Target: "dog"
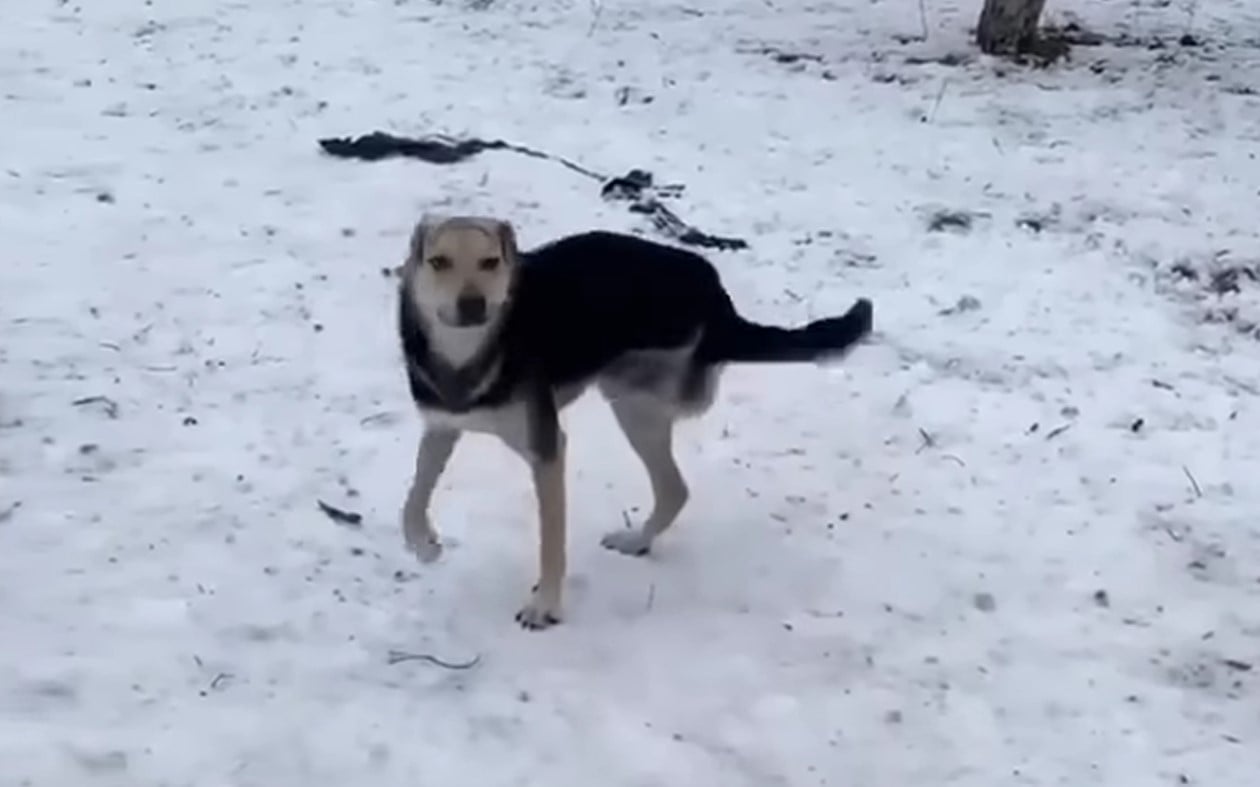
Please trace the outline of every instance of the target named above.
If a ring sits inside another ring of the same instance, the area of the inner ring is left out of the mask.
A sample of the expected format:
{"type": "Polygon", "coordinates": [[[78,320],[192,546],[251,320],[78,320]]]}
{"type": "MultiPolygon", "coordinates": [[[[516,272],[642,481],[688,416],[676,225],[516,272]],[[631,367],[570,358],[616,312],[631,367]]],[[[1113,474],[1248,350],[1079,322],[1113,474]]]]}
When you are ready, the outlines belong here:
{"type": "Polygon", "coordinates": [[[425,216],[416,224],[400,276],[397,325],[411,395],[423,420],[413,479],[401,513],[404,542],[425,563],[441,555],[440,539],[429,517],[430,498],[463,431],[495,434],[530,466],[540,528],[538,581],[516,619],[525,629],[540,630],[560,622],[566,562],[565,434],[558,414],[593,384],[603,394],[631,447],[645,466],[654,497],[653,509],[640,526],[608,533],[601,541],[606,548],[631,556],[646,555],[683,509],[690,492],[672,453],[672,429],[678,419],[703,414],[713,403],[721,370],[729,363],[816,362],[842,357],[872,331],[873,305],[859,297],[845,314],[790,328],[759,324],[740,317],[713,264],[694,252],[625,234],[596,230],[567,236],[526,252],[519,251],[511,223],[486,216],[425,216]]]}

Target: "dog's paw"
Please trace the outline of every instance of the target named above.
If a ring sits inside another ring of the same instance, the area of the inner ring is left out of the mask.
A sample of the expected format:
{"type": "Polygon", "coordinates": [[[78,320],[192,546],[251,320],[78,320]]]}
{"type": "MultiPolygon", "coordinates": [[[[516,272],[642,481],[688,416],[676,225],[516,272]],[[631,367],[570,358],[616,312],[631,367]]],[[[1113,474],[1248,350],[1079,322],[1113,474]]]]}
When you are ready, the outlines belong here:
{"type": "Polygon", "coordinates": [[[611,550],[630,556],[640,557],[649,554],[651,546],[651,539],[645,536],[642,530],[637,528],[628,528],[606,533],[601,540],[601,545],[611,550]]]}
{"type": "Polygon", "coordinates": [[[403,534],[405,543],[408,549],[413,552],[422,563],[431,563],[437,560],[442,554],[443,546],[426,518],[418,517],[408,517],[404,512],[403,521],[403,534]]]}
{"type": "Polygon", "coordinates": [[[443,544],[435,539],[426,539],[414,544],[410,544],[409,547],[421,563],[428,564],[435,562],[440,558],[443,552],[443,544]]]}
{"type": "Polygon", "coordinates": [[[551,602],[543,598],[536,590],[532,595],[530,600],[516,615],[515,620],[526,630],[541,630],[561,622],[561,616],[558,602],[551,602]]]}

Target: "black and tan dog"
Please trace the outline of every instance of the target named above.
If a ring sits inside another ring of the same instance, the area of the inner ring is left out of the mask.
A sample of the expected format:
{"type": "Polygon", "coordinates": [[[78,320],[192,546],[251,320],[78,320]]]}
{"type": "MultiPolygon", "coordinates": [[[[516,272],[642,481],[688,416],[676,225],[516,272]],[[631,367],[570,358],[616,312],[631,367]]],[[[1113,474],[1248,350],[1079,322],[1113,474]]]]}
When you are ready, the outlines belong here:
{"type": "Polygon", "coordinates": [[[755,324],[739,316],[713,265],[695,253],[624,234],[593,232],[569,236],[528,252],[519,252],[510,223],[483,217],[426,217],[416,226],[402,271],[398,325],[412,395],[426,422],[417,453],[415,476],[402,513],[405,542],[427,563],[440,555],[440,541],[427,515],[432,493],[463,430],[495,434],[531,465],[540,522],[540,577],[517,619],[525,628],[541,629],[560,621],[566,559],[565,440],[558,413],[593,383],[604,394],[631,446],[645,465],[654,495],[654,508],[640,527],[612,532],[603,537],[605,547],[630,555],[646,555],[655,539],[672,524],[688,498],[688,489],[672,454],[672,426],[677,419],[702,413],[712,404],[722,366],[732,362],[805,362],[838,357],[871,332],[873,308],[869,300],[859,298],[844,316],[818,320],[796,329],[755,324]]]}

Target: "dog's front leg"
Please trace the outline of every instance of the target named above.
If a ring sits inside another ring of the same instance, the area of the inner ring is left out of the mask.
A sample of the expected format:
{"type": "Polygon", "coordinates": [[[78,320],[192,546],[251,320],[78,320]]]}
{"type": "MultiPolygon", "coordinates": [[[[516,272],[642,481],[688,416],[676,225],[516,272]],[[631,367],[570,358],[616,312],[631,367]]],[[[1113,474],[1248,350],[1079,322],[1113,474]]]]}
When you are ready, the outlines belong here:
{"type": "Polygon", "coordinates": [[[431,499],[438,481],[448,462],[460,435],[459,431],[446,428],[435,428],[426,426],[418,445],[414,478],[402,512],[404,543],[425,563],[432,562],[440,556],[442,549],[436,530],[432,526],[428,512],[431,499]]]}
{"type": "Polygon", "coordinates": [[[526,629],[542,629],[560,622],[562,615],[562,598],[566,567],[566,498],[564,436],[560,433],[557,449],[553,457],[538,459],[531,464],[539,519],[539,579],[533,590],[531,599],[517,615],[517,619],[526,629]]]}
{"type": "Polygon", "coordinates": [[[529,601],[515,618],[526,629],[543,629],[561,621],[563,585],[566,571],[566,488],[565,470],[566,438],[559,422],[559,414],[553,391],[541,378],[534,378],[528,384],[522,432],[518,434],[517,451],[530,462],[539,518],[539,578],[529,601]]]}

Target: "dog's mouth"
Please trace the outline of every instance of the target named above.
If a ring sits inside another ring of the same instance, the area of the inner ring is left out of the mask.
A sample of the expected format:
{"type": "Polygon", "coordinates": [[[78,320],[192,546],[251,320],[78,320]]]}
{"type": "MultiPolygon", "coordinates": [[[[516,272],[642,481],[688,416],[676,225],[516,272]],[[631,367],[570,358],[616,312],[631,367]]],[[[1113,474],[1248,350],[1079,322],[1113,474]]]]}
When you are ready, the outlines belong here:
{"type": "Polygon", "coordinates": [[[448,328],[463,329],[470,329],[481,328],[489,324],[489,315],[484,313],[473,314],[456,312],[452,314],[440,309],[437,316],[440,322],[448,328]]]}

